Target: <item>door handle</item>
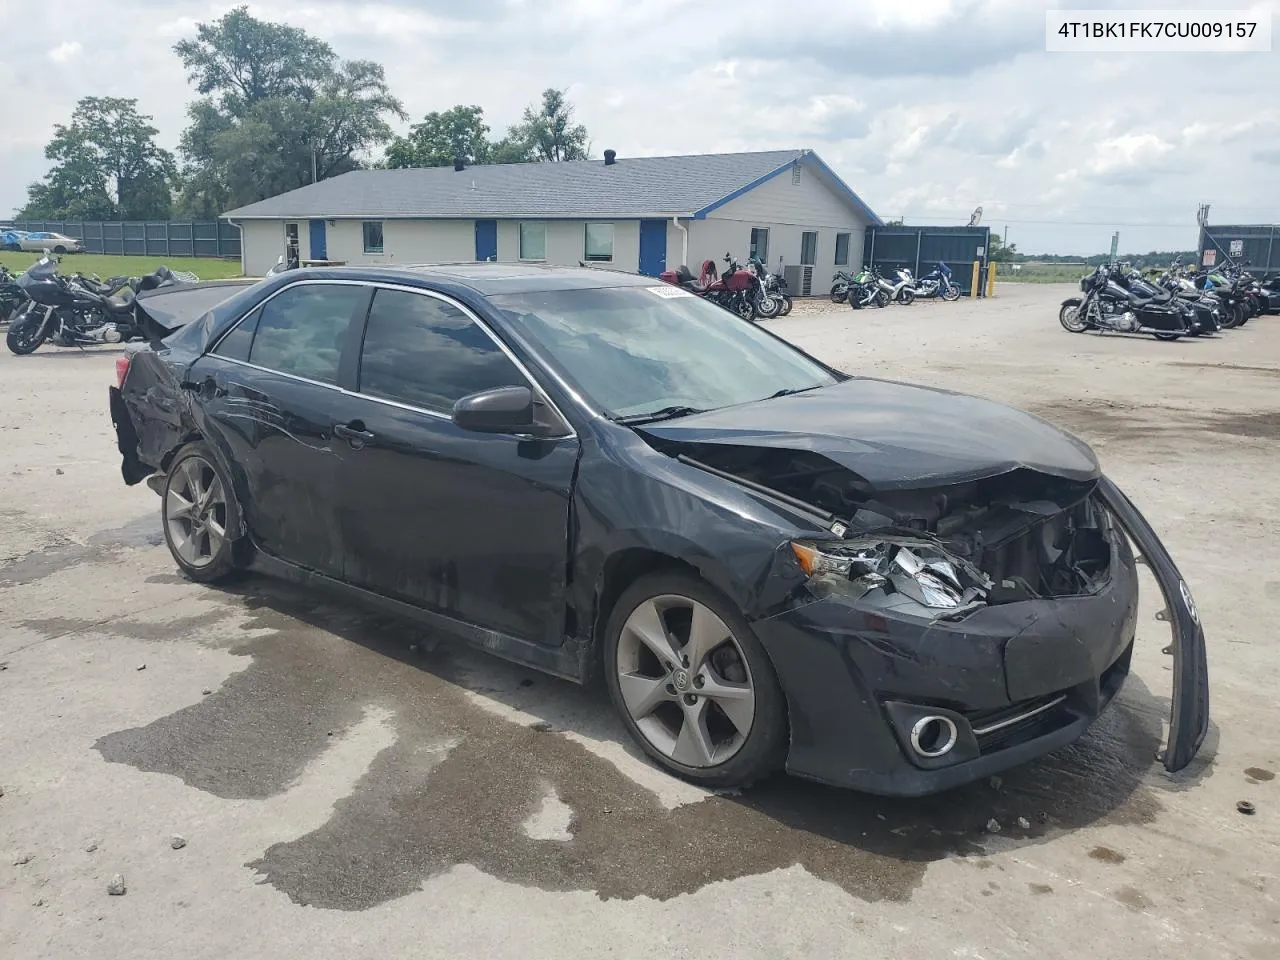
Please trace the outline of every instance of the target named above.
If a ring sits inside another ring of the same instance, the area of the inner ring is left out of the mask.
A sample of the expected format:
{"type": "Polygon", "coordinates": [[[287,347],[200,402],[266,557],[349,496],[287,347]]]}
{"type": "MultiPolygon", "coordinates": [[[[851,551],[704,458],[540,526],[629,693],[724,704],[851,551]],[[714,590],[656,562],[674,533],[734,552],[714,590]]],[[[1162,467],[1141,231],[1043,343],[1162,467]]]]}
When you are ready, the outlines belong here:
{"type": "Polygon", "coordinates": [[[333,428],[334,435],[345,440],[357,449],[365,443],[375,439],[375,434],[364,429],[364,423],[358,420],[345,424],[336,424],[333,428]]]}

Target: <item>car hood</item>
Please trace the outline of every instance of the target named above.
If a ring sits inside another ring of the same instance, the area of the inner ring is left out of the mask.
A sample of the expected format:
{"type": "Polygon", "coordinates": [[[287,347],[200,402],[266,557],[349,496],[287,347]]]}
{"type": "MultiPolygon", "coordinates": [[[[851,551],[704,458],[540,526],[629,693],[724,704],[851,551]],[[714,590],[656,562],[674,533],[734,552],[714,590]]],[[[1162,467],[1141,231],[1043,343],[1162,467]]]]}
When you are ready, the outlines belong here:
{"type": "Polygon", "coordinates": [[[1023,468],[1075,481],[1093,481],[1100,475],[1098,461],[1087,444],[1037,417],[999,403],[944,390],[869,378],[854,378],[829,387],[649,424],[639,429],[661,441],[694,446],[715,445],[800,451],[819,454],[860,476],[870,486],[883,491],[973,481],[1023,468]]]}

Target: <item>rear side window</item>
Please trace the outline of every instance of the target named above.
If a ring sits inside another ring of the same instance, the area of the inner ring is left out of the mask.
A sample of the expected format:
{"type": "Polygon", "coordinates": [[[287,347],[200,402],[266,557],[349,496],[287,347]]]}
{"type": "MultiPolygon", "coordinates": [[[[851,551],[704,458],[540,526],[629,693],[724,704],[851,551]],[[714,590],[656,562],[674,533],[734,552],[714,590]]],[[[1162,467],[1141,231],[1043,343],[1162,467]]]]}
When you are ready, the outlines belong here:
{"type": "Polygon", "coordinates": [[[263,304],[249,354],[249,362],[267,369],[336,385],[343,343],[352,317],[366,301],[368,289],[359,285],[319,284],[302,284],[285,290],[263,304]]]}
{"type": "Polygon", "coordinates": [[[359,392],[444,414],[450,414],[455,402],[466,395],[498,387],[528,385],[525,377],[487,333],[454,304],[421,294],[381,289],[375,293],[363,344],[359,392]]]}
{"type": "Polygon", "coordinates": [[[254,336],[263,308],[259,307],[227,333],[218,344],[212,353],[225,358],[243,361],[249,361],[250,350],[254,336]]]}

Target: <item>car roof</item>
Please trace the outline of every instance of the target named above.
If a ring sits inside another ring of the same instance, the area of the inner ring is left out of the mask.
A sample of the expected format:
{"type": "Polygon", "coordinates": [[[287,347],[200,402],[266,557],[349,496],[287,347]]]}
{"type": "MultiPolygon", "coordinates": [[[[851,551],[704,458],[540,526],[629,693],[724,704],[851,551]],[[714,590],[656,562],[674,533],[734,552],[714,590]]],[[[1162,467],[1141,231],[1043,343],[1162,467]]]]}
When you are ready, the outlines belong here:
{"type": "Polygon", "coordinates": [[[480,262],[420,264],[391,267],[329,267],[307,268],[289,272],[291,277],[313,279],[333,278],[406,283],[413,285],[428,285],[432,282],[466,287],[485,297],[505,294],[614,287],[652,286],[661,282],[657,278],[608,269],[516,263],[480,262]]]}

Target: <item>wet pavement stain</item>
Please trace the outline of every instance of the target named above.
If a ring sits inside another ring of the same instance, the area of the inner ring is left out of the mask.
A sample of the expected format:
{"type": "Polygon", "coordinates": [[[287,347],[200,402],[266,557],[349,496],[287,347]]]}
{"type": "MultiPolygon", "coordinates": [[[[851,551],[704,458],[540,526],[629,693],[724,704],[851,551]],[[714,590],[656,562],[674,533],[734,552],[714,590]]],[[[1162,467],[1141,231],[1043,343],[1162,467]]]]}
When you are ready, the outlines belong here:
{"type": "Polygon", "coordinates": [[[1152,901],[1144,894],[1135,888],[1126,886],[1119,889],[1115,895],[1115,899],[1130,909],[1136,911],[1143,911],[1153,906],[1152,901]]]}
{"type": "Polygon", "coordinates": [[[1217,433],[1253,438],[1270,439],[1280,439],[1280,412],[1270,411],[1247,413],[1223,413],[1198,417],[1202,429],[1217,433]]]}
{"type": "Polygon", "coordinates": [[[29,584],[80,564],[105,558],[119,549],[155,546],[165,542],[157,511],[140,517],[119,528],[102,531],[89,537],[86,543],[72,542],[66,539],[39,550],[0,563],[0,588],[29,584]]]}
{"type": "Polygon", "coordinates": [[[163,621],[143,621],[126,618],[105,621],[68,618],[43,618],[20,621],[19,626],[48,638],[74,633],[93,633],[159,642],[199,639],[202,632],[225,619],[225,611],[213,610],[205,613],[163,621]]]}
{"type": "Polygon", "coordinates": [[[1271,771],[1264,768],[1256,767],[1250,767],[1243,771],[1246,777],[1253,783],[1266,782],[1274,780],[1275,774],[1271,771]]]}
{"type": "Polygon", "coordinates": [[[1033,882],[1028,884],[1028,886],[1031,892],[1036,895],[1043,895],[1050,894],[1054,891],[1051,885],[1033,882]]]}
{"type": "Polygon", "coordinates": [[[1090,858],[1103,862],[1113,864],[1121,864],[1125,862],[1127,858],[1124,854],[1104,846],[1096,846],[1089,854],[1090,858]]]}
{"type": "MultiPolygon", "coordinates": [[[[210,595],[251,613],[244,627],[256,635],[229,647],[252,661],[208,697],[143,727],[104,736],[96,746],[106,760],[172,776],[222,798],[261,798],[285,791],[312,760],[375,705],[388,711],[397,741],[376,756],[350,795],[336,803],[328,823],[303,837],[273,845],[248,866],[297,903],[338,910],[363,910],[418,890],[426,880],[464,862],[502,880],[552,890],[592,890],[603,898],[670,898],[715,882],[797,865],[865,900],[908,899],[932,861],[952,856],[982,856],[987,821],[1027,818],[1038,825],[1015,842],[1036,843],[1049,832],[1101,822],[1149,822],[1161,809],[1153,791],[1142,785],[1160,734],[1149,709],[1127,708],[1122,699],[1150,697],[1136,678],[1085,739],[1037,764],[1008,772],[998,795],[982,784],[919,800],[885,800],[778,776],[736,796],[718,796],[670,810],[607,762],[566,737],[520,726],[477,707],[466,696],[468,669],[446,642],[427,658],[407,652],[424,637],[415,625],[324,603],[284,585],[253,579],[237,594],[210,590],[210,595]],[[548,783],[573,813],[572,839],[552,843],[527,837],[523,825],[543,801],[548,783]]],[[[521,709],[537,714],[539,702],[567,701],[607,714],[611,707],[602,693],[549,679],[537,681],[537,700],[515,680],[488,695],[497,699],[523,697],[521,709]]]]}

